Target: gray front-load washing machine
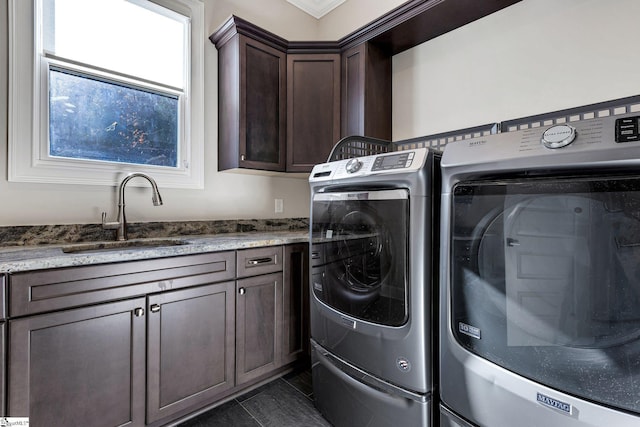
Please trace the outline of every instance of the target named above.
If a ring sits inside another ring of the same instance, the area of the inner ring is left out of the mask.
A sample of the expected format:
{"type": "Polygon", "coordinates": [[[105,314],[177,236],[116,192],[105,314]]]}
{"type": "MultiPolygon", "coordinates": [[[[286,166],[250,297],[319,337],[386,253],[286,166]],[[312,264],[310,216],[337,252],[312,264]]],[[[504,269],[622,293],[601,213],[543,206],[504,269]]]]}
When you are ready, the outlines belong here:
{"type": "Polygon", "coordinates": [[[315,166],[310,176],[311,198],[311,329],[313,389],[316,406],[334,426],[431,426],[432,413],[431,409],[435,386],[434,337],[438,244],[437,233],[440,178],[439,169],[440,153],[430,149],[421,148],[331,162],[315,166]]]}

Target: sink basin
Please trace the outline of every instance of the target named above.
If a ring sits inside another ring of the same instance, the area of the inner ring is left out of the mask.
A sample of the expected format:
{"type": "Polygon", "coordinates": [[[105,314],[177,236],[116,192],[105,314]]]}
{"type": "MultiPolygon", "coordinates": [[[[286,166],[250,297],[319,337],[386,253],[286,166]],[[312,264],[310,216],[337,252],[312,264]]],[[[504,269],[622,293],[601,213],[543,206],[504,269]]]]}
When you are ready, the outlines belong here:
{"type": "Polygon", "coordinates": [[[83,253],[92,252],[96,253],[108,251],[113,251],[131,249],[142,249],[177,246],[189,244],[189,242],[184,240],[168,239],[141,239],[137,240],[114,241],[104,242],[96,242],[84,243],[63,247],[62,250],[65,253],[83,253]]]}

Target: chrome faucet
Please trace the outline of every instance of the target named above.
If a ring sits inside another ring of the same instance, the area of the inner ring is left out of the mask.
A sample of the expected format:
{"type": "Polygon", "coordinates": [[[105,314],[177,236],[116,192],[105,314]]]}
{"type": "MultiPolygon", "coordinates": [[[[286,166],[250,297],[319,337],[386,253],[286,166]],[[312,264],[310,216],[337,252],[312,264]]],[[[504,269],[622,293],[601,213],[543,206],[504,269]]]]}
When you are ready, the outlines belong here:
{"type": "Polygon", "coordinates": [[[102,229],[116,229],[116,240],[122,241],[127,240],[127,225],[125,211],[125,186],[130,180],[136,177],[141,177],[147,179],[151,185],[153,193],[152,200],[154,206],[159,206],[163,204],[157,185],[154,179],[143,173],[135,172],[127,175],[121,182],[119,187],[118,202],[118,212],[116,222],[106,222],[106,212],[102,212],[102,229]]]}

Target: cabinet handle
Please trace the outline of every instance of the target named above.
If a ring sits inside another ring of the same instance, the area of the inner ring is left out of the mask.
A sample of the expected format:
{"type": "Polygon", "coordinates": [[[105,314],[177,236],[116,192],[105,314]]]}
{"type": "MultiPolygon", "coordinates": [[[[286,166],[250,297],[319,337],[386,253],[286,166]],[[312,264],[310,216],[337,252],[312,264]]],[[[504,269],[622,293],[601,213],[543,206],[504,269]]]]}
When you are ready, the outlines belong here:
{"type": "Polygon", "coordinates": [[[152,313],[156,313],[160,311],[160,305],[158,304],[153,304],[150,306],[150,310],[152,313]]]}
{"type": "Polygon", "coordinates": [[[140,317],[144,315],[145,310],[142,308],[139,307],[134,309],[134,314],[136,317],[140,317]]]}
{"type": "Polygon", "coordinates": [[[244,287],[240,287],[238,291],[240,295],[244,295],[246,293],[246,289],[244,287]]]}
{"type": "Polygon", "coordinates": [[[276,263],[275,257],[265,257],[263,258],[259,258],[251,259],[247,261],[247,264],[253,266],[270,263],[276,263]]]}
{"type": "Polygon", "coordinates": [[[243,153],[240,157],[241,161],[245,161],[246,159],[246,157],[243,153]]]}

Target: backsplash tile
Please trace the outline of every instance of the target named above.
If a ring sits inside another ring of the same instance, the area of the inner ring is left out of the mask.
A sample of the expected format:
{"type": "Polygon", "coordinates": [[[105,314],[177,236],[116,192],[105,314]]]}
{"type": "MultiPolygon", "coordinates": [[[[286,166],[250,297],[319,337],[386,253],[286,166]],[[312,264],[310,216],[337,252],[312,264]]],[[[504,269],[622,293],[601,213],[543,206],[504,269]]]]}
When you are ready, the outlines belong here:
{"type": "MultiPolygon", "coordinates": [[[[128,223],[128,239],[147,238],[172,237],[229,233],[286,231],[307,230],[309,223],[308,218],[285,218],[279,219],[220,220],[216,221],[190,221],[135,223],[128,223]]],[[[102,230],[101,224],[76,224],[71,225],[8,226],[0,228],[0,246],[28,246],[54,244],[63,244],[98,241],[106,241],[115,240],[115,230],[102,230]]]]}

